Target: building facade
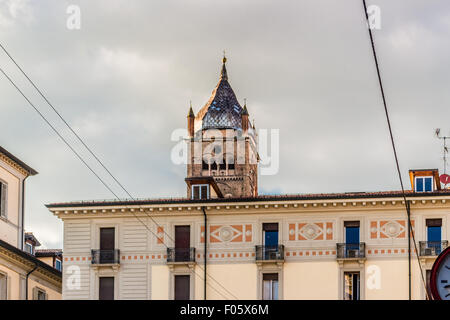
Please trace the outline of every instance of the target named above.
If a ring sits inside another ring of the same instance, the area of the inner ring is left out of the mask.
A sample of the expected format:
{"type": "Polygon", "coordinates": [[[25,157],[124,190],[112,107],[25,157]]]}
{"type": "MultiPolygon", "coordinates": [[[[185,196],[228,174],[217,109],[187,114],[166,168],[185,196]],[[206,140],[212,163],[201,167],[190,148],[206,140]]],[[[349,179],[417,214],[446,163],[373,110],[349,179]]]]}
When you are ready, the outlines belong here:
{"type": "Polygon", "coordinates": [[[427,276],[436,257],[446,246],[449,233],[450,191],[441,187],[437,170],[410,170],[411,190],[406,191],[406,203],[400,191],[364,193],[314,194],[267,196],[258,195],[257,183],[258,159],[255,128],[249,123],[247,106],[240,106],[229,84],[224,59],[219,83],[207,104],[195,115],[191,107],[188,114],[188,133],[187,197],[178,199],[133,200],[119,201],[90,201],[48,204],[48,210],[64,221],[63,299],[350,299],[408,299],[410,291],[413,299],[427,299],[427,276]],[[409,227],[405,205],[409,205],[417,250],[412,246],[411,283],[409,287],[408,241],[409,227]],[[210,129],[215,131],[213,140],[210,129]]]}
{"type": "Polygon", "coordinates": [[[39,242],[32,234],[24,232],[24,223],[25,215],[24,204],[25,180],[30,176],[37,174],[37,172],[0,146],[0,188],[1,192],[0,205],[1,210],[0,219],[0,300],[61,299],[61,272],[41,261],[35,257],[35,246],[40,246],[39,242]]]}

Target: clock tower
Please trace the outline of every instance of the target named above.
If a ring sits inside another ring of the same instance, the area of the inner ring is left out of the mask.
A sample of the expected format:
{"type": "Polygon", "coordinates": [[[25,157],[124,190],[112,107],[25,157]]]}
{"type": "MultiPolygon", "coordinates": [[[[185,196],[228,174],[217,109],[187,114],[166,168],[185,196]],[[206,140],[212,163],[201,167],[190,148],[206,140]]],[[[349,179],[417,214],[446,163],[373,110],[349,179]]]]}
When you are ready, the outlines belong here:
{"type": "Polygon", "coordinates": [[[195,115],[191,105],[187,117],[188,137],[187,192],[188,198],[203,199],[209,196],[211,190],[195,189],[195,185],[214,185],[215,193],[219,197],[255,197],[258,193],[258,171],[257,134],[255,128],[249,121],[249,115],[246,104],[242,107],[229,83],[226,65],[226,56],[222,61],[222,67],[218,84],[214,89],[208,102],[195,115]]]}

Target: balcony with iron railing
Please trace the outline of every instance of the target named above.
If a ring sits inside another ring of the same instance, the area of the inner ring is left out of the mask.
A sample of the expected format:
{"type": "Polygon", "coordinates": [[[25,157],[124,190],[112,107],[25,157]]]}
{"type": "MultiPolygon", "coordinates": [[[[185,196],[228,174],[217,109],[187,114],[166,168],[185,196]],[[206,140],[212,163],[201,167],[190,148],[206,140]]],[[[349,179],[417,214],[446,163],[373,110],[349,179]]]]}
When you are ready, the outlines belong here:
{"type": "Polygon", "coordinates": [[[120,264],[120,250],[118,249],[104,250],[100,249],[98,250],[91,250],[91,263],[94,265],[116,265],[120,264]]]}
{"type": "Polygon", "coordinates": [[[446,240],[442,240],[444,241],[419,241],[419,255],[423,257],[429,256],[428,257],[438,256],[448,245],[448,241],[446,240]]]}
{"type": "Polygon", "coordinates": [[[285,257],[284,256],[284,245],[257,245],[256,248],[255,256],[255,260],[258,262],[284,262],[285,257]]]}
{"type": "Polygon", "coordinates": [[[167,263],[170,264],[191,264],[195,263],[195,250],[194,246],[189,248],[167,248],[167,263]]]}
{"type": "Polygon", "coordinates": [[[361,242],[362,243],[337,243],[337,252],[336,250],[338,260],[361,260],[366,259],[365,247],[365,243],[361,242]]]}

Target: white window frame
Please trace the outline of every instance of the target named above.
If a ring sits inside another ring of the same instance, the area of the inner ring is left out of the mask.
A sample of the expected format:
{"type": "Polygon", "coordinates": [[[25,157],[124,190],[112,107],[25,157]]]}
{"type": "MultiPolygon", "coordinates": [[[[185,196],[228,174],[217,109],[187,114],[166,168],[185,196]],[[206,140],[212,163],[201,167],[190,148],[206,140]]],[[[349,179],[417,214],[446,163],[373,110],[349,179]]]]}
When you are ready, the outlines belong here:
{"type": "Polygon", "coordinates": [[[6,219],[7,219],[8,213],[8,183],[2,180],[0,180],[0,217],[6,219]]]}
{"type": "MultiPolygon", "coordinates": [[[[342,291],[343,300],[347,300],[345,298],[345,291],[346,287],[345,274],[353,274],[351,275],[357,274],[358,276],[358,293],[357,291],[358,299],[355,300],[362,300],[361,297],[361,272],[359,271],[349,271],[345,270],[343,273],[343,281],[342,285],[343,293],[342,291]]],[[[355,294],[354,292],[353,295],[355,294]]]]}
{"type": "Polygon", "coordinates": [[[4,284],[4,289],[6,291],[2,294],[0,291],[0,300],[8,300],[8,294],[9,292],[8,287],[9,283],[8,278],[8,274],[4,272],[0,272],[0,276],[4,277],[3,278],[4,284]]]}
{"type": "MultiPolygon", "coordinates": [[[[264,280],[264,277],[262,280],[262,299],[265,300],[275,300],[274,297],[272,296],[273,290],[273,284],[275,280],[264,280]],[[270,281],[271,290],[270,295],[271,296],[270,299],[264,299],[264,293],[265,289],[264,282],[266,281],[270,281]]],[[[276,280],[277,284],[277,298],[276,300],[279,300],[280,282],[279,280],[279,273],[277,272],[273,272],[276,273],[277,275],[277,277],[278,279],[276,280]]],[[[267,274],[272,273],[272,272],[265,272],[261,275],[267,274]]]]}
{"type": "Polygon", "coordinates": [[[55,269],[59,270],[60,271],[62,271],[62,261],[60,259],[56,258],[55,261],[55,269]],[[57,266],[57,262],[61,263],[60,264],[60,268],[58,269],[57,266]]]}
{"type": "Polygon", "coordinates": [[[414,182],[415,192],[433,192],[434,190],[434,181],[433,176],[416,176],[414,182]],[[417,191],[417,180],[420,179],[424,179],[423,183],[424,189],[425,187],[425,180],[426,178],[430,178],[432,182],[431,185],[431,191],[427,191],[423,190],[421,191],[417,191]]]}
{"type": "Polygon", "coordinates": [[[210,199],[210,185],[208,184],[194,184],[196,185],[192,185],[191,190],[191,199],[194,200],[203,200],[210,199]],[[201,196],[201,187],[206,187],[207,189],[207,197],[206,199],[202,199],[201,196]],[[199,199],[194,199],[194,187],[198,187],[200,188],[199,193],[199,199]]]}
{"type": "Polygon", "coordinates": [[[31,244],[27,242],[25,243],[25,247],[30,247],[31,249],[29,252],[26,248],[25,250],[26,252],[32,255],[34,254],[34,246],[31,244]]]}
{"type": "Polygon", "coordinates": [[[38,300],[39,292],[43,293],[45,298],[44,300],[48,300],[48,295],[46,291],[46,290],[43,289],[39,287],[34,287],[33,290],[33,300],[38,300]]]}

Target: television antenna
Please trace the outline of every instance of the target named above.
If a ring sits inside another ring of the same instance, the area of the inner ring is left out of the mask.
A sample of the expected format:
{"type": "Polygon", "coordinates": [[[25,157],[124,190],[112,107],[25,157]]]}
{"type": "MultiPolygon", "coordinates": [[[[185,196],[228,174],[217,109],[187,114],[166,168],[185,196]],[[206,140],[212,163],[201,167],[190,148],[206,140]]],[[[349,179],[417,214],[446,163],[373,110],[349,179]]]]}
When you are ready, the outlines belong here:
{"type": "Polygon", "coordinates": [[[441,132],[440,128],[436,128],[438,129],[435,129],[435,136],[439,139],[443,140],[443,154],[444,170],[444,174],[442,175],[447,175],[447,171],[446,173],[447,167],[448,150],[447,143],[447,139],[450,139],[450,136],[442,136],[440,130],[441,132]]]}

